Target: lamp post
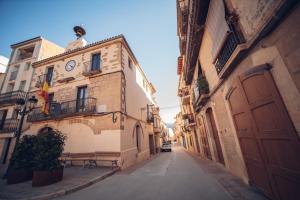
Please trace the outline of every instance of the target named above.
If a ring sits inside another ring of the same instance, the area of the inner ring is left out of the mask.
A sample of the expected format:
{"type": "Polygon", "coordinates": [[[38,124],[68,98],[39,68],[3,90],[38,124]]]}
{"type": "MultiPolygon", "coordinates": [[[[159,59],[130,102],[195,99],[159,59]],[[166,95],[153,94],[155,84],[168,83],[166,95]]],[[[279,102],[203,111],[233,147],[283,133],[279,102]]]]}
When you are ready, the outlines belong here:
{"type": "Polygon", "coordinates": [[[35,96],[33,96],[28,99],[19,99],[16,101],[15,108],[16,109],[18,114],[21,116],[16,133],[16,144],[14,148],[14,151],[19,141],[21,134],[24,121],[26,115],[30,113],[34,108],[38,101],[35,96]]]}
{"type": "MultiPolygon", "coordinates": [[[[25,117],[28,114],[34,109],[38,101],[35,96],[32,96],[28,99],[29,98],[23,99],[24,98],[16,100],[15,109],[20,116],[21,116],[20,121],[17,128],[16,133],[16,140],[14,148],[12,153],[12,157],[14,155],[15,151],[20,139],[23,125],[25,117]]],[[[3,178],[7,178],[8,173],[11,167],[11,162],[9,162],[9,164],[5,174],[3,178]]]]}

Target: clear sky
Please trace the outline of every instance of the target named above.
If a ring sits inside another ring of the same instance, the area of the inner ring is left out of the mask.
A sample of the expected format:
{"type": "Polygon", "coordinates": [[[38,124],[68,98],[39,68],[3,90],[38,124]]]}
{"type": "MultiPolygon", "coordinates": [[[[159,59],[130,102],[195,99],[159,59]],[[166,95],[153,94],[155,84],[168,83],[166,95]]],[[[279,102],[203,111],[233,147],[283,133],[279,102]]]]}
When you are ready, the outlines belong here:
{"type": "Polygon", "coordinates": [[[83,24],[87,32],[85,39],[90,43],[120,34],[124,34],[140,64],[147,76],[157,89],[157,101],[161,109],[161,115],[166,122],[174,122],[173,118],[180,108],[165,108],[171,106],[178,105],[178,99],[176,95],[178,77],[176,73],[177,67],[177,57],[179,54],[178,39],[176,33],[176,0],[51,0],[47,1],[41,0],[0,0],[0,23],[1,27],[0,36],[0,54],[9,57],[10,53],[10,44],[16,43],[37,36],[42,36],[49,40],[54,42],[63,47],[66,47],[67,43],[75,39],[73,31],[73,26],[83,24]]]}

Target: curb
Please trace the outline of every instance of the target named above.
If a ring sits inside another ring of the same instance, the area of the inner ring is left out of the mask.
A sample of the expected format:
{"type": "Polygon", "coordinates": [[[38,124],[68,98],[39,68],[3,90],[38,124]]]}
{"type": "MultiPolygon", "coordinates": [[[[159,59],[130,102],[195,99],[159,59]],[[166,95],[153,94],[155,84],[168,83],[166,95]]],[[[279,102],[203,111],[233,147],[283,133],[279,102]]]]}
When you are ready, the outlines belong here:
{"type": "MultiPolygon", "coordinates": [[[[27,198],[22,198],[22,200],[47,200],[63,196],[68,194],[73,193],[80,190],[92,185],[101,181],[116,173],[116,172],[120,170],[118,167],[117,169],[115,169],[102,175],[88,181],[80,185],[75,186],[71,188],[66,189],[57,191],[52,193],[45,194],[27,198]]],[[[20,198],[19,200],[21,200],[20,198]]]]}

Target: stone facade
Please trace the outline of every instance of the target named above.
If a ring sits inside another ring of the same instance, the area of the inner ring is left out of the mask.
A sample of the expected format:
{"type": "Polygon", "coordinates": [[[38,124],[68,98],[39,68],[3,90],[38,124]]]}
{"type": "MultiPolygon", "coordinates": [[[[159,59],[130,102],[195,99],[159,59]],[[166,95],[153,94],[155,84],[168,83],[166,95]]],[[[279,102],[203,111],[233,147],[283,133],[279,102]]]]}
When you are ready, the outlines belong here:
{"type": "Polygon", "coordinates": [[[37,134],[41,130],[46,127],[59,130],[68,137],[67,138],[65,149],[65,153],[78,154],[95,154],[106,159],[112,157],[118,159],[118,163],[121,168],[125,168],[150,157],[149,144],[149,135],[153,134],[153,125],[147,121],[147,105],[154,105],[155,103],[152,96],[155,90],[144,74],[123,36],[118,36],[89,46],[71,50],[70,53],[66,53],[34,63],[35,72],[30,91],[38,93],[40,89],[36,87],[41,85],[38,78],[46,72],[48,67],[55,67],[49,92],[53,94],[53,100],[61,105],[77,99],[77,88],[87,86],[87,96],[96,100],[96,110],[91,113],[72,116],[56,119],[52,119],[33,121],[30,127],[24,134],[37,134]],[[86,75],[86,70],[90,69],[92,55],[96,53],[100,53],[101,61],[100,69],[97,73],[86,75]],[[73,70],[68,71],[64,68],[69,61],[75,61],[75,66],[73,70]],[[61,81],[67,79],[68,81],[61,81]]]}
{"type": "MultiPolygon", "coordinates": [[[[17,95],[22,95],[30,91],[31,80],[35,78],[33,78],[33,74],[34,70],[32,66],[34,62],[54,55],[63,52],[65,49],[41,37],[37,37],[35,38],[11,45],[12,51],[6,72],[0,92],[3,96],[5,94],[9,94],[12,92],[21,91],[17,95]],[[24,49],[34,47],[32,55],[23,59],[20,59],[20,52],[24,49]],[[21,87],[21,82],[26,83],[21,87]],[[12,78],[13,74],[16,74],[15,78],[12,78]]],[[[9,159],[11,151],[13,150],[14,137],[14,131],[2,131],[1,130],[0,139],[1,143],[0,150],[0,168],[4,164],[8,164],[7,160],[9,159]],[[11,142],[7,142],[11,140],[11,142]]],[[[17,120],[17,117],[14,112],[14,102],[4,104],[3,101],[0,105],[0,112],[6,112],[5,120],[17,120]]],[[[25,122],[23,127],[23,131],[29,128],[29,124],[25,122]]],[[[18,123],[13,123],[12,127],[16,128],[18,123]]],[[[5,97],[0,97],[1,102],[5,97]]]]}
{"type": "MultiPolygon", "coordinates": [[[[226,0],[224,14],[230,29],[236,34],[234,39],[238,42],[233,52],[228,45],[235,45],[225,40],[219,51],[219,55],[223,55],[214,60],[211,53],[215,42],[215,36],[209,32],[207,23],[214,23],[213,19],[202,24],[204,28],[198,32],[184,34],[184,23],[195,27],[193,23],[179,21],[178,28],[179,37],[182,44],[185,37],[201,37],[196,44],[186,44],[186,49],[181,49],[181,55],[184,59],[183,63],[179,63],[178,67],[179,73],[179,93],[187,89],[186,95],[196,97],[194,102],[192,97],[188,104],[193,108],[192,112],[197,122],[195,138],[200,147],[200,156],[222,163],[227,169],[247,183],[256,178],[257,175],[250,174],[242,149],[245,149],[240,142],[228,99],[233,87],[241,77],[256,70],[258,66],[267,65],[270,69],[270,74],[283,103],[283,109],[286,110],[299,140],[299,124],[300,120],[299,109],[300,96],[299,89],[299,33],[300,27],[295,21],[299,18],[300,8],[299,3],[291,3],[287,1],[272,1],[268,0],[262,1],[244,1],[226,0]],[[209,92],[201,94],[199,87],[199,80],[208,82],[209,92]],[[194,66],[187,66],[186,63],[191,63],[190,59],[196,59],[194,66]],[[189,56],[196,51],[200,52],[197,57],[189,56]],[[228,59],[223,63],[217,60],[226,58],[228,59]],[[279,12],[281,17],[273,18],[279,12]],[[193,73],[192,78],[187,75],[193,73]],[[224,160],[224,163],[220,157],[220,153],[224,160]],[[210,109],[212,114],[207,114],[210,109]],[[212,120],[216,122],[214,127],[212,120]]],[[[180,113],[176,118],[177,136],[186,135],[187,129],[182,129],[182,118],[180,113]]],[[[277,196],[280,191],[282,196],[286,194],[272,186],[274,191],[269,196],[277,196]]],[[[178,11],[178,16],[184,20],[185,7],[178,11]]],[[[207,17],[205,13],[210,12],[209,6],[205,12],[201,12],[203,17],[207,17]]],[[[259,95],[259,89],[248,90],[259,95]]],[[[277,146],[273,146],[271,150],[266,147],[268,151],[276,151],[277,146]]],[[[205,1],[201,5],[199,9],[204,9],[205,1]]],[[[196,151],[186,145],[187,150],[196,151]]],[[[188,137],[181,137],[187,140],[183,143],[188,143],[188,137]]],[[[263,85],[259,86],[251,85],[251,87],[264,87],[263,85]]],[[[272,176],[268,181],[272,184],[272,176]]],[[[274,163],[274,159],[267,162],[274,163]]],[[[233,36],[229,34],[228,38],[233,36]]]]}

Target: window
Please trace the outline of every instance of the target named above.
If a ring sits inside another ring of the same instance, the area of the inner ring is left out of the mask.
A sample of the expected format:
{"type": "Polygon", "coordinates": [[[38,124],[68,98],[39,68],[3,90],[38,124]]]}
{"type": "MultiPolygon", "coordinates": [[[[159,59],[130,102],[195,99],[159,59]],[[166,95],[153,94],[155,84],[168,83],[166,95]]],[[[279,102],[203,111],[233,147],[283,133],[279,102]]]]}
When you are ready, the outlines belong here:
{"type": "Polygon", "coordinates": [[[46,78],[48,85],[51,86],[52,85],[52,81],[53,75],[54,67],[48,67],[47,69],[46,78]]]}
{"type": "Polygon", "coordinates": [[[54,111],[55,111],[56,107],[55,106],[57,105],[52,104],[54,100],[54,93],[49,93],[48,96],[48,108],[50,112],[50,113],[54,111]]]}
{"type": "Polygon", "coordinates": [[[9,83],[7,87],[6,93],[7,92],[12,92],[14,88],[15,83],[14,85],[14,83],[9,83]]]}
{"type": "Polygon", "coordinates": [[[128,56],[128,65],[131,70],[132,68],[132,62],[130,58],[128,56]]]}
{"type": "Polygon", "coordinates": [[[76,112],[84,111],[85,107],[86,107],[87,99],[86,99],[88,95],[87,90],[87,86],[81,86],[83,87],[78,87],[77,92],[76,107],[76,112]]]}
{"type": "Polygon", "coordinates": [[[0,130],[3,128],[7,113],[7,110],[0,110],[0,130]]]}
{"type": "Polygon", "coordinates": [[[101,58],[100,53],[96,53],[98,54],[93,54],[92,56],[91,71],[98,71],[100,70],[101,58]]]}
{"type": "Polygon", "coordinates": [[[14,109],[12,115],[11,119],[12,118],[13,119],[17,119],[18,115],[18,110],[16,109],[14,109]]]}
{"type": "Polygon", "coordinates": [[[28,61],[25,65],[25,71],[29,70],[31,65],[30,61],[29,63],[28,61]]]}
{"type": "Polygon", "coordinates": [[[21,81],[19,86],[19,90],[24,91],[25,86],[26,84],[26,80],[22,80],[24,81],[21,81]]]}
{"type": "Polygon", "coordinates": [[[19,66],[18,64],[17,66],[15,66],[13,67],[11,72],[10,79],[9,78],[10,82],[12,80],[16,80],[18,74],[19,66]]]}
{"type": "Polygon", "coordinates": [[[18,53],[17,60],[21,60],[25,59],[30,58],[33,56],[34,48],[35,48],[34,46],[30,46],[30,47],[23,48],[18,50],[18,53]]]}
{"type": "Polygon", "coordinates": [[[48,102],[51,102],[49,103],[53,102],[54,98],[54,93],[49,93],[48,96],[48,102]]]}
{"type": "Polygon", "coordinates": [[[141,152],[141,128],[138,124],[135,128],[136,138],[136,145],[138,152],[141,152]]]}

